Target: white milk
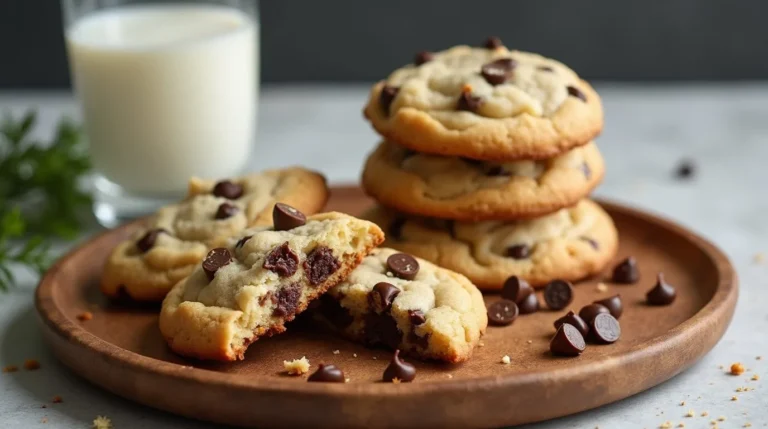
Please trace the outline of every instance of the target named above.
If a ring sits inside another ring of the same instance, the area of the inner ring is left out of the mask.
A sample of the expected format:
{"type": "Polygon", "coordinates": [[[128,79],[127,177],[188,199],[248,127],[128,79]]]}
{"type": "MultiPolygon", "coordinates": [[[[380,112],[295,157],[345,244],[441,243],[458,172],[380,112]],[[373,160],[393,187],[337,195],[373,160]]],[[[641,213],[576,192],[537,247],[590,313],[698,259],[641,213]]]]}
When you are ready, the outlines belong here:
{"type": "Polygon", "coordinates": [[[130,192],[152,194],[184,192],[189,176],[217,178],[236,174],[243,169],[250,153],[255,124],[258,77],[258,24],[242,12],[226,7],[185,5],[124,6],[89,15],[74,23],[66,33],[73,79],[81,100],[93,164],[98,172],[130,192]]]}

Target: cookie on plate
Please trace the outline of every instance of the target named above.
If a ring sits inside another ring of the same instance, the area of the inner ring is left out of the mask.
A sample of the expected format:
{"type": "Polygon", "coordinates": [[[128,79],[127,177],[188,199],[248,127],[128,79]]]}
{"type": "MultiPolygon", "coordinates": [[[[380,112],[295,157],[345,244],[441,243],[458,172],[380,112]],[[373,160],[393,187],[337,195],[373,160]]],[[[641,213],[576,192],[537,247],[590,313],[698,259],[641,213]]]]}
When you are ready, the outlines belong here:
{"type": "Polygon", "coordinates": [[[542,286],[555,278],[574,281],[599,272],[614,256],[618,246],[618,237],[616,229],[609,215],[597,204],[589,200],[582,200],[576,205],[539,218],[519,221],[486,221],[473,223],[457,222],[431,218],[409,217],[379,206],[374,208],[364,216],[380,225],[387,233],[386,246],[423,258],[436,264],[464,275],[483,290],[500,290],[506,279],[513,275],[523,278],[535,286],[542,286]]]}
{"type": "Polygon", "coordinates": [[[422,260],[386,247],[374,250],[346,279],[323,295],[314,314],[349,338],[370,345],[381,345],[394,349],[398,349],[423,359],[435,359],[454,363],[468,360],[487,326],[487,312],[480,291],[464,276],[422,260]]]}
{"type": "Polygon", "coordinates": [[[536,54],[509,50],[493,37],[482,47],[457,46],[441,52],[419,54],[415,63],[394,71],[387,79],[374,85],[364,113],[378,132],[389,139],[418,152],[491,160],[546,159],[590,141],[603,129],[603,112],[600,99],[592,87],[563,64],[536,54]]]}
{"type": "Polygon", "coordinates": [[[382,204],[410,214],[466,221],[530,218],[550,213],[573,205],[586,196],[601,182],[604,174],[604,163],[595,143],[587,144],[550,159],[537,161],[532,160],[501,163],[425,154],[411,151],[391,142],[383,142],[368,158],[362,177],[362,183],[367,193],[382,204]]]}
{"type": "Polygon", "coordinates": [[[179,354],[198,358],[230,361],[242,358],[248,346],[261,337],[277,334],[285,330],[284,324],[306,309],[309,303],[345,278],[384,237],[381,229],[372,223],[339,213],[324,213],[304,218],[298,211],[286,209],[275,215],[275,227],[256,227],[245,231],[227,247],[213,249],[189,277],[179,282],[168,294],[163,302],[159,321],[162,334],[172,349],[179,354]]]}
{"type": "Polygon", "coordinates": [[[161,301],[169,290],[181,279],[188,276],[211,248],[225,244],[229,238],[250,226],[272,224],[272,210],[276,202],[283,202],[311,215],[323,209],[329,194],[324,177],[318,173],[297,167],[255,173],[229,180],[215,181],[194,178],[190,180],[189,195],[184,201],[162,208],[150,218],[143,227],[128,239],[118,244],[109,257],[105,267],[101,283],[101,291],[111,297],[117,297],[124,293],[133,299],[143,301],[161,301]]]}

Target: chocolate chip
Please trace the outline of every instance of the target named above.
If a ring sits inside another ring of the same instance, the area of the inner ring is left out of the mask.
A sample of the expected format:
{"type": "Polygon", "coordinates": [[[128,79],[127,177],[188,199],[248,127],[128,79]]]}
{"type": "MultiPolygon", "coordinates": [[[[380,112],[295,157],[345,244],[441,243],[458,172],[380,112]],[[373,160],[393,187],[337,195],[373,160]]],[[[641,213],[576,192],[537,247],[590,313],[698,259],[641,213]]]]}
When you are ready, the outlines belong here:
{"type": "Polygon", "coordinates": [[[414,63],[417,67],[423,64],[433,60],[435,55],[431,52],[427,51],[422,51],[415,55],[414,63]]]}
{"type": "Polygon", "coordinates": [[[247,235],[238,240],[238,241],[235,246],[238,249],[243,247],[247,241],[253,237],[252,235],[247,235]]]}
{"type": "Polygon", "coordinates": [[[456,238],[455,229],[455,221],[453,220],[446,220],[446,228],[449,233],[450,237],[455,239],[456,238]]]}
{"type": "Polygon", "coordinates": [[[274,207],[272,215],[274,228],[277,231],[285,231],[305,225],[306,221],[306,216],[301,212],[295,208],[286,204],[277,202],[274,207]]]}
{"type": "Polygon", "coordinates": [[[408,341],[413,344],[414,344],[423,349],[428,348],[429,338],[431,334],[427,333],[423,336],[418,336],[412,328],[408,335],[408,341]]]}
{"type": "Polygon", "coordinates": [[[320,245],[311,251],[302,265],[307,273],[310,284],[317,285],[323,282],[340,268],[341,264],[334,256],[330,248],[320,245]]]}
{"type": "Polygon", "coordinates": [[[501,326],[511,325],[519,315],[519,310],[517,304],[513,301],[505,299],[500,300],[495,302],[488,307],[488,319],[491,324],[501,326]]]}
{"type": "Polygon", "coordinates": [[[538,66],[537,69],[541,71],[549,72],[553,72],[554,71],[553,67],[544,65],[542,66],[538,66]]]}
{"type": "Polygon", "coordinates": [[[402,240],[402,230],[406,222],[406,218],[402,217],[397,217],[391,222],[389,229],[389,235],[393,238],[397,240],[402,240]]]}
{"type": "Polygon", "coordinates": [[[332,382],[345,383],[346,379],[344,374],[339,368],[334,365],[330,364],[319,364],[317,371],[308,377],[308,382],[332,382]]]}
{"type": "Polygon", "coordinates": [[[516,259],[525,259],[529,257],[531,252],[531,248],[525,244],[517,244],[507,248],[507,256],[516,259]]]}
{"type": "Polygon", "coordinates": [[[612,275],[612,281],[616,283],[631,284],[637,282],[640,276],[635,258],[630,256],[615,266],[612,275]]]}
{"type": "Polygon", "coordinates": [[[580,355],[586,349],[586,344],[582,333],[575,327],[568,323],[563,323],[558,329],[550,343],[550,350],[554,355],[567,356],[571,357],[580,355]]]}
{"type": "Polygon", "coordinates": [[[226,202],[219,206],[215,215],[215,219],[221,220],[222,219],[226,219],[235,215],[239,211],[238,207],[226,202]]]}
{"type": "Polygon", "coordinates": [[[457,105],[457,110],[462,111],[469,111],[475,113],[482,105],[484,101],[483,101],[482,97],[477,96],[473,96],[470,92],[463,91],[459,97],[457,105]]]}
{"type": "Polygon", "coordinates": [[[159,235],[163,233],[168,233],[165,229],[161,228],[157,228],[148,230],[136,243],[137,248],[143,253],[145,253],[150,250],[154,246],[159,235]]]}
{"type": "Polygon", "coordinates": [[[417,325],[415,326],[425,323],[426,319],[425,315],[422,311],[417,309],[418,310],[408,310],[409,321],[410,321],[412,325],[417,325]]]}
{"type": "Polygon", "coordinates": [[[369,345],[383,344],[391,348],[397,348],[401,341],[403,336],[402,332],[398,329],[396,320],[388,313],[378,314],[373,311],[365,315],[364,320],[365,325],[364,330],[365,342],[369,345]]]}
{"type": "Polygon", "coordinates": [[[598,304],[593,303],[583,307],[579,313],[579,317],[588,325],[592,324],[591,323],[598,314],[606,313],[608,314],[611,312],[605,306],[598,304]]]}
{"type": "Polygon", "coordinates": [[[416,370],[414,366],[404,361],[399,358],[400,350],[396,349],[390,363],[383,373],[382,380],[385,382],[391,382],[396,378],[402,382],[409,382],[414,380],[416,376],[416,370]]]}
{"type": "Polygon", "coordinates": [[[545,286],[544,293],[544,299],[550,309],[555,310],[561,310],[570,304],[573,299],[573,287],[569,282],[562,280],[553,280],[545,286]]]}
{"type": "Polygon", "coordinates": [[[511,174],[502,167],[504,166],[496,165],[494,166],[490,166],[485,172],[486,176],[492,177],[505,176],[510,176],[511,174]]]}
{"type": "Polygon", "coordinates": [[[532,291],[530,284],[526,281],[517,276],[510,276],[505,282],[502,288],[501,295],[502,298],[511,300],[518,304],[532,291]]]}
{"type": "Polygon", "coordinates": [[[696,169],[695,164],[690,160],[682,160],[678,165],[675,171],[675,177],[678,179],[684,180],[692,178],[695,174],[696,169]]]}
{"type": "Polygon", "coordinates": [[[554,323],[555,330],[565,323],[569,324],[575,327],[584,336],[588,335],[589,328],[587,324],[580,316],[576,314],[572,311],[569,311],[566,315],[556,320],[554,323]]]}
{"type": "Polygon", "coordinates": [[[292,283],[282,288],[277,294],[277,305],[273,312],[273,316],[281,317],[294,314],[301,298],[301,285],[298,283],[292,283]]]}
{"type": "Polygon", "coordinates": [[[526,294],[518,305],[520,314],[529,314],[534,313],[538,311],[540,307],[539,301],[536,295],[532,289],[530,292],[526,294]]]}
{"type": "Polygon", "coordinates": [[[326,319],[332,323],[337,329],[344,329],[352,323],[354,319],[349,310],[342,306],[337,299],[328,294],[325,294],[320,297],[320,311],[326,319]]]}
{"type": "Polygon", "coordinates": [[[378,282],[368,294],[369,306],[377,313],[382,313],[389,312],[395,299],[401,291],[398,288],[391,284],[386,282],[378,282]]]}
{"type": "Polygon", "coordinates": [[[515,60],[511,58],[501,58],[486,64],[481,67],[481,74],[488,83],[494,86],[504,83],[506,81],[517,64],[515,60]]]}
{"type": "Polygon", "coordinates": [[[271,291],[267,291],[266,293],[259,298],[259,305],[263,307],[266,303],[269,300],[274,302],[273,297],[273,292],[271,291]]]}
{"type": "Polygon", "coordinates": [[[602,305],[606,307],[613,316],[617,319],[619,319],[623,312],[623,306],[622,301],[619,294],[615,295],[615,296],[601,300],[596,301],[593,303],[602,305]]]}
{"type": "Polygon", "coordinates": [[[584,237],[584,236],[578,238],[589,243],[595,250],[599,250],[599,243],[595,240],[588,237],[584,237]]]}
{"type": "Polygon", "coordinates": [[[657,279],[657,283],[646,295],[647,303],[651,305],[662,306],[671,304],[676,299],[676,292],[674,287],[665,282],[662,273],[659,273],[657,279]]]}
{"type": "Polygon", "coordinates": [[[217,270],[229,264],[232,260],[230,252],[225,248],[213,248],[207,255],[202,263],[202,267],[209,280],[213,280],[215,274],[217,270]]]}
{"type": "Polygon", "coordinates": [[[493,36],[487,38],[483,46],[488,49],[496,49],[503,46],[503,44],[499,37],[493,36]]]}
{"type": "Polygon", "coordinates": [[[385,113],[386,116],[389,116],[390,110],[391,105],[398,94],[400,89],[399,87],[395,87],[386,85],[382,89],[379,99],[380,106],[385,113]]]}
{"type": "Polygon", "coordinates": [[[590,180],[592,176],[592,172],[590,167],[589,166],[586,162],[583,162],[580,167],[584,175],[586,180],[590,180]]]}
{"type": "Polygon", "coordinates": [[[277,274],[281,277],[288,277],[294,275],[298,268],[299,257],[290,247],[287,241],[271,250],[267,255],[262,267],[277,274]]]}
{"type": "Polygon", "coordinates": [[[236,199],[242,196],[244,190],[242,186],[231,181],[227,180],[224,180],[219,182],[214,186],[213,191],[213,195],[219,197],[230,199],[236,199]]]}
{"type": "Polygon", "coordinates": [[[579,89],[573,86],[567,86],[567,91],[569,95],[580,99],[585,102],[587,101],[585,94],[579,89]]]}
{"type": "Polygon", "coordinates": [[[612,343],[618,340],[621,333],[621,329],[618,321],[610,313],[602,313],[597,315],[590,324],[590,332],[589,337],[591,341],[601,344],[607,344],[612,343]]]}
{"type": "Polygon", "coordinates": [[[387,265],[389,270],[398,278],[409,280],[413,280],[419,272],[419,263],[413,256],[403,253],[397,253],[389,256],[387,259],[387,265]]]}

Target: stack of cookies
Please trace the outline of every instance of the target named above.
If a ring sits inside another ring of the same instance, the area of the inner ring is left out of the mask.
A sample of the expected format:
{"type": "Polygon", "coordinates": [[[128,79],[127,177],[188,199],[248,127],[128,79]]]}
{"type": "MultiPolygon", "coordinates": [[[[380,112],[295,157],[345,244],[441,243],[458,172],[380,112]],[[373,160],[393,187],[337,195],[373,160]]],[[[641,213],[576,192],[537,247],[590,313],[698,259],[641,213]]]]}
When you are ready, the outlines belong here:
{"type": "Polygon", "coordinates": [[[604,162],[593,140],[604,126],[601,100],[593,88],[562,63],[536,54],[508,50],[498,38],[489,38],[482,47],[457,46],[442,52],[422,52],[417,55],[414,63],[397,70],[373,87],[364,114],[384,139],[366,161],[362,182],[366,192],[381,204],[366,215],[386,231],[387,245],[463,274],[483,290],[499,290],[508,277],[515,275],[538,287],[556,279],[577,280],[602,270],[617,251],[618,235],[612,220],[604,210],[586,197],[603,180],[604,162]]]}

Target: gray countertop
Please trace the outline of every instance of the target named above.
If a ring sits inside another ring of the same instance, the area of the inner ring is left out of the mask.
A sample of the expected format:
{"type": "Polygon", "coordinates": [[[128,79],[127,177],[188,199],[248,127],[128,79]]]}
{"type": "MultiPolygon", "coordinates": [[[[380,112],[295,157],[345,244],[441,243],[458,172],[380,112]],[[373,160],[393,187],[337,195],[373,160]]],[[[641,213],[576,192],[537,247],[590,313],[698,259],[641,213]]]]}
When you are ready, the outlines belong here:
{"type": "MultiPolygon", "coordinates": [[[[655,428],[667,421],[690,428],[711,428],[710,421],[722,416],[719,428],[739,428],[750,422],[753,427],[768,427],[768,262],[756,263],[755,254],[768,251],[768,84],[657,86],[597,85],[606,109],[606,128],[598,142],[607,162],[608,174],[597,195],[662,214],[695,230],[718,244],[732,259],[740,276],[741,292],[735,318],[721,342],[695,366],[670,381],[624,401],[573,416],[529,426],[536,429],[575,428],[655,428]],[[697,175],[690,181],[675,181],[671,175],[681,158],[695,161],[697,175]],[[762,379],[758,381],[730,376],[717,367],[739,361],[762,379]],[[755,387],[754,391],[735,393],[739,386],[755,387]],[[684,417],[690,408],[696,411],[696,418],[684,417]]],[[[40,359],[42,369],[0,375],[0,426],[11,428],[86,428],[97,415],[110,416],[116,428],[199,428],[211,426],[138,405],[96,388],[59,364],[43,343],[32,304],[34,277],[23,276],[22,286],[0,297],[0,366],[22,363],[27,357],[40,359]],[[61,395],[63,403],[51,404],[53,395],[61,395]]],[[[361,108],[368,90],[361,86],[333,86],[313,87],[285,86],[265,89],[262,93],[254,169],[299,163],[323,171],[333,184],[355,182],[367,153],[378,139],[361,117],[361,108]]],[[[20,112],[31,107],[40,109],[41,132],[48,132],[62,113],[77,117],[75,100],[65,93],[0,94],[0,109],[20,112]]]]}

